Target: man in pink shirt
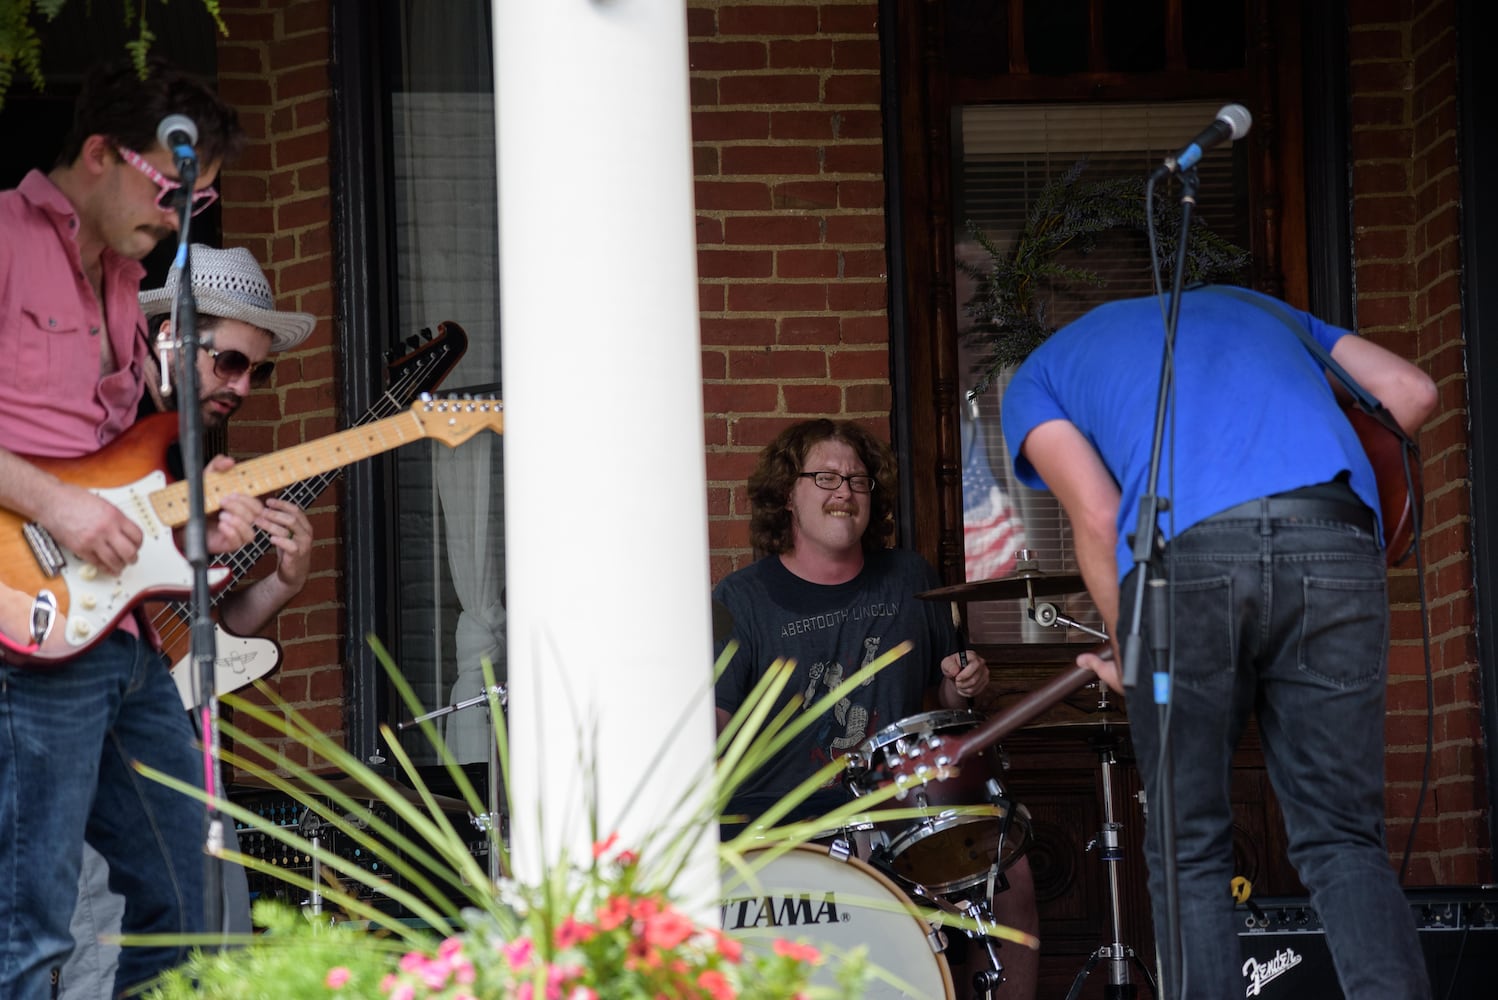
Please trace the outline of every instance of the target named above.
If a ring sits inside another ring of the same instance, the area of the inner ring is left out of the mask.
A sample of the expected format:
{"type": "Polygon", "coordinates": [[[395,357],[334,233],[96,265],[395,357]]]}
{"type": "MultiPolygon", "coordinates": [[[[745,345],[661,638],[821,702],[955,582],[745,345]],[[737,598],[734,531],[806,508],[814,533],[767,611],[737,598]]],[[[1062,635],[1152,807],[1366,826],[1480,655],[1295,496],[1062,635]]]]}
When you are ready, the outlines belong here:
{"type": "MultiPolygon", "coordinates": [[[[219,167],[243,142],[236,115],[201,82],[160,64],[152,64],[143,80],[129,66],[102,67],[89,76],[76,105],[74,126],[52,171],[29,173],[17,189],[0,194],[0,505],[43,528],[62,548],[111,577],[137,559],[144,536],[139,526],[111,503],[23,458],[81,459],[113,441],[132,424],[141,397],[149,345],[137,296],[144,258],[161,240],[178,232],[178,200],[189,196],[196,211],[210,203],[219,167]],[[201,172],[192,192],[182,191],[171,153],[156,140],[157,125],[170,114],[184,114],[196,122],[201,172]]],[[[0,634],[0,997],[44,997],[73,944],[69,923],[85,839],[109,861],[112,887],[126,898],[124,933],[183,934],[203,928],[202,808],[190,799],[137,775],[135,761],[200,784],[201,765],[167,665],[130,615],[119,626],[77,655],[41,669],[23,663],[29,635],[0,634]]],[[[264,508],[253,498],[230,496],[209,526],[208,549],[230,552],[248,541],[264,508]]],[[[185,956],[177,946],[125,948],[114,991],[147,981],[185,956]]]]}

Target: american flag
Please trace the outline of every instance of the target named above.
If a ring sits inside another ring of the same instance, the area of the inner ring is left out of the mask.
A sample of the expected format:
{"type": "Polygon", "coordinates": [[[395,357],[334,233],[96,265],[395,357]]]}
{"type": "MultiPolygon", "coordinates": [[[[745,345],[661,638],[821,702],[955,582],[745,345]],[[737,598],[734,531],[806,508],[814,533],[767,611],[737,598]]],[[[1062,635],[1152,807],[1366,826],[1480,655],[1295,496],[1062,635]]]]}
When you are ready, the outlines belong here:
{"type": "Polygon", "coordinates": [[[993,476],[980,423],[974,419],[963,421],[964,440],[963,489],[964,540],[966,580],[975,581],[1003,576],[1014,568],[1018,551],[1026,544],[1023,524],[1009,503],[1008,497],[993,476]]]}

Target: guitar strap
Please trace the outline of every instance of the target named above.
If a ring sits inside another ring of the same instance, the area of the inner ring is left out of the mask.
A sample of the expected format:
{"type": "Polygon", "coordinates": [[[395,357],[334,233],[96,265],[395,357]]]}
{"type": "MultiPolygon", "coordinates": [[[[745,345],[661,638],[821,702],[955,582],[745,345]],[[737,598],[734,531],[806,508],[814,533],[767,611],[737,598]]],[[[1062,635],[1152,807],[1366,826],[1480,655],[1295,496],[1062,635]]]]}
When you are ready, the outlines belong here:
{"type": "Polygon", "coordinates": [[[1307,349],[1348,392],[1358,407],[1375,419],[1398,438],[1409,449],[1417,449],[1417,445],[1404,431],[1392,414],[1378,399],[1359,384],[1308,331],[1288,306],[1270,297],[1254,294],[1240,287],[1221,285],[1206,285],[1199,290],[1227,296],[1268,313],[1278,319],[1300,339],[1307,349]]]}

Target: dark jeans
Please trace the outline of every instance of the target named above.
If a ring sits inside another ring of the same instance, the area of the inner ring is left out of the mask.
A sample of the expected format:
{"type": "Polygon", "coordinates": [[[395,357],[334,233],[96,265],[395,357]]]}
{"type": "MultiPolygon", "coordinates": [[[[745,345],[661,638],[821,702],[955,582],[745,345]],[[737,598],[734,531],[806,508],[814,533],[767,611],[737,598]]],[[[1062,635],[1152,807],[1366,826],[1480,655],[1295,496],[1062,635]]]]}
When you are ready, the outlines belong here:
{"type": "MultiPolygon", "coordinates": [[[[0,662],[0,920],[0,997],[30,1000],[50,995],[51,969],[61,965],[74,945],[70,930],[85,837],[109,863],[111,888],[126,898],[124,933],[185,934],[203,930],[203,806],[134,770],[136,760],[183,780],[200,785],[201,760],[164,659],[135,637],[117,630],[87,653],[51,670],[30,671],[0,662]]],[[[124,948],[115,983],[117,989],[143,982],[186,957],[186,947],[152,946],[124,948]]]]}
{"type": "MultiPolygon", "coordinates": [[[[1339,522],[1263,519],[1201,522],[1171,542],[1175,676],[1170,711],[1183,974],[1166,967],[1167,982],[1191,1000],[1242,998],[1248,985],[1241,965],[1229,889],[1233,872],[1230,759],[1251,711],[1257,716],[1270,778],[1284,812],[1291,860],[1321,917],[1344,993],[1355,1000],[1418,1000],[1429,996],[1429,983],[1410,910],[1390,864],[1384,837],[1384,718],[1388,617],[1383,555],[1368,530],[1339,522]]],[[[1150,810],[1145,839],[1150,889],[1161,954],[1169,966],[1158,816],[1160,743],[1150,678],[1142,668],[1138,687],[1127,696],[1131,731],[1150,810]]],[[[1125,584],[1126,608],[1137,572],[1125,584]]]]}

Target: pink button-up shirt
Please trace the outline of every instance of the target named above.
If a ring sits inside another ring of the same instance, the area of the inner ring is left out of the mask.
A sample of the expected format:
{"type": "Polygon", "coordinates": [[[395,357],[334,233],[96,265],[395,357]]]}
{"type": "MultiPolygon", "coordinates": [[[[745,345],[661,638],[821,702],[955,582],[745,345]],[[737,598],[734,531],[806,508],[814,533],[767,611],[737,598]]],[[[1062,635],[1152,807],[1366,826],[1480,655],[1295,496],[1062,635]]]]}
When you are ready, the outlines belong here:
{"type": "Polygon", "coordinates": [[[137,295],[144,267],[107,249],[102,255],[104,310],[98,301],[84,271],[77,241],[79,221],[70,202],[45,174],[32,170],[15,190],[0,192],[0,446],[18,454],[51,457],[76,457],[94,452],[132,425],[143,390],[143,370],[149,347],[137,295]],[[101,377],[101,336],[109,336],[116,370],[101,377]]]}

